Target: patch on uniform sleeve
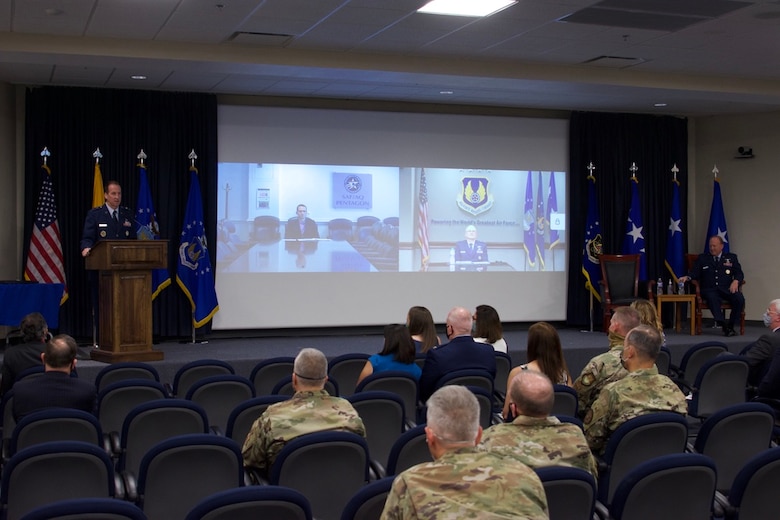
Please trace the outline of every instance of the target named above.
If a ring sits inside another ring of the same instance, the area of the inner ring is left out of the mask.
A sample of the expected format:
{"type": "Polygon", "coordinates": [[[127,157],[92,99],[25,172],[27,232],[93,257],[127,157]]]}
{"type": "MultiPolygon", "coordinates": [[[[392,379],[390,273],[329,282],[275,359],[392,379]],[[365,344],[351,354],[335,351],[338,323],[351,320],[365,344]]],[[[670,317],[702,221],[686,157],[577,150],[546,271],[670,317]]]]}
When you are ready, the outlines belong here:
{"type": "Polygon", "coordinates": [[[588,409],[583,422],[584,424],[588,424],[591,422],[593,413],[592,409],[588,409]]]}
{"type": "Polygon", "coordinates": [[[580,382],[583,386],[587,387],[591,385],[594,381],[594,378],[592,374],[588,373],[581,376],[580,382]]]}

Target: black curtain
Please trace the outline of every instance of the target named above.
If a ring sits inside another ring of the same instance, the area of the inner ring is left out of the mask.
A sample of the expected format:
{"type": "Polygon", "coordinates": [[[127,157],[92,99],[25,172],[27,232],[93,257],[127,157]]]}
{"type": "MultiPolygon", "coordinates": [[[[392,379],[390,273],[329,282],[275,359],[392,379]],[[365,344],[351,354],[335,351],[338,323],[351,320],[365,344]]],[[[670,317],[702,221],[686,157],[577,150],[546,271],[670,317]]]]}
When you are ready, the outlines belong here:
{"type": "MultiPolygon", "coordinates": [[[[639,193],[646,250],[647,279],[654,280],[661,276],[666,281],[670,276],[664,264],[670,215],[673,174],[670,169],[676,164],[679,169],[677,176],[680,186],[683,244],[687,249],[687,205],[688,183],[687,160],[687,119],[674,117],[626,114],[613,114],[576,112],[571,115],[569,128],[570,164],[570,238],[567,316],[567,324],[582,327],[589,323],[589,303],[582,268],[588,198],[587,189],[588,164],[593,162],[603,238],[603,253],[621,255],[631,199],[630,182],[632,163],[636,163],[639,193]]],[[[601,324],[601,312],[597,305],[594,314],[594,324],[601,324]]]]}
{"type": "MultiPolygon", "coordinates": [[[[172,284],[155,299],[153,307],[154,333],[156,337],[190,337],[192,329],[190,304],[175,281],[177,251],[189,189],[189,153],[194,149],[198,157],[194,165],[198,168],[208,244],[216,244],[217,170],[217,103],[215,95],[199,94],[78,88],[44,87],[28,89],[26,96],[24,232],[25,242],[23,265],[26,258],[42,176],[40,153],[46,146],[51,153],[48,162],[51,169],[62,240],[69,298],[60,308],[59,331],[84,339],[92,336],[90,290],[79,246],[85,216],[92,203],[94,168],[93,151],[99,147],[103,157],[100,162],[104,183],[114,179],[122,185],[122,204],[135,212],[138,195],[139,178],[136,158],[142,148],[147,155],[146,163],[150,187],[162,237],[170,240],[168,260],[172,284]]],[[[198,330],[199,335],[210,331],[210,324],[198,330]]],[[[211,249],[212,266],[216,249],[211,249]]]]}

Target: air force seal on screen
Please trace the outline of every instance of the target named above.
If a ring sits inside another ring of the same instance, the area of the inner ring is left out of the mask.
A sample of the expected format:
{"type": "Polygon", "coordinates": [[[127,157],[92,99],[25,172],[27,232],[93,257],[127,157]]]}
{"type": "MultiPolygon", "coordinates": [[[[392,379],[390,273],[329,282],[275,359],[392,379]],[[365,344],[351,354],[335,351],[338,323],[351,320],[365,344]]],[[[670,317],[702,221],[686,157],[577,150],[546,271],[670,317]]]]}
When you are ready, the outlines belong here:
{"type": "Polygon", "coordinates": [[[461,197],[457,200],[458,206],[463,210],[468,212],[473,215],[478,215],[490,209],[494,202],[492,196],[489,195],[488,190],[489,179],[482,177],[466,177],[462,179],[461,197]]]}

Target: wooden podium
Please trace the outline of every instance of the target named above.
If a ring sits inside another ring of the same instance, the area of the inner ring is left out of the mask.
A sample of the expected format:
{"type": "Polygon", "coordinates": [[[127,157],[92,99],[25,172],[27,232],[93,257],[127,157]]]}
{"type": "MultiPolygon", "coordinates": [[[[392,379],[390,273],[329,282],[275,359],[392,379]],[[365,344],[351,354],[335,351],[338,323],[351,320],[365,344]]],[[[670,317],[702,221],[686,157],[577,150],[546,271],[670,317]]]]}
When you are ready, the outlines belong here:
{"type": "Polygon", "coordinates": [[[91,358],[102,362],[143,361],[163,360],[163,352],[152,350],[152,269],[167,268],[168,240],[104,240],[97,243],[86,258],[86,270],[99,270],[99,349],[92,349],[91,358]]]}

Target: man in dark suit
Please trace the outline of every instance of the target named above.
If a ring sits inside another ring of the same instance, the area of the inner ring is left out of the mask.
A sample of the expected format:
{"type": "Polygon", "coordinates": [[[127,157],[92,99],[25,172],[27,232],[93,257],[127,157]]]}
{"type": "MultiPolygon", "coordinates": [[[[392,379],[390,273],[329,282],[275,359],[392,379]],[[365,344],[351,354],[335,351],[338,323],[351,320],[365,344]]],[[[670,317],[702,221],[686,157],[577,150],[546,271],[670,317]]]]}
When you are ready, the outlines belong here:
{"type": "Polygon", "coordinates": [[[424,402],[432,395],[441,377],[455,370],[468,369],[475,369],[486,370],[494,379],[496,374],[495,352],[492,346],[474,341],[471,335],[472,323],[472,314],[468,309],[461,307],[456,307],[449,312],[446,323],[446,333],[450,342],[428,351],[419,382],[419,398],[424,402]]]}
{"type": "Polygon", "coordinates": [[[772,331],[764,334],[757,340],[746,348],[745,355],[749,364],[750,370],[748,377],[748,384],[752,386],[758,386],[769,366],[774,354],[780,347],[780,299],[776,299],[769,303],[766,311],[763,316],[763,323],[772,331]]]}
{"type": "Polygon", "coordinates": [[[701,296],[706,302],[716,322],[722,325],[724,336],[732,336],[736,335],[734,328],[735,323],[745,306],[744,296],[740,290],[740,285],[744,279],[743,273],[736,254],[723,252],[724,242],[722,237],[716,235],[709,238],[709,253],[700,254],[688,275],[678,278],[683,282],[693,279],[699,281],[701,296]],[[721,308],[721,300],[727,301],[731,305],[732,309],[727,323],[721,308]]]}
{"type": "Polygon", "coordinates": [[[488,255],[487,246],[485,242],[477,240],[477,231],[475,225],[468,225],[465,230],[465,240],[457,241],[455,248],[455,261],[488,262],[488,255]]]}
{"type": "Polygon", "coordinates": [[[82,256],[87,257],[92,249],[99,240],[136,239],[135,218],[134,213],[129,209],[121,206],[122,192],[121,187],[117,181],[109,181],[104,192],[105,204],[89,211],[85,220],[80,246],[82,256]]]}
{"type": "Polygon", "coordinates": [[[317,225],[315,221],[307,217],[307,208],[304,204],[299,204],[296,209],[296,217],[289,219],[286,226],[285,233],[285,239],[303,239],[320,238],[317,225]]]}
{"type": "Polygon", "coordinates": [[[96,396],[96,389],[94,383],[70,376],[76,365],[77,344],[71,336],[63,334],[55,337],[46,344],[46,348],[41,357],[44,364],[45,372],[42,377],[30,378],[25,378],[14,385],[13,414],[17,421],[30,413],[51,408],[69,408],[83,410],[95,414],[96,396]]]}
{"type": "Polygon", "coordinates": [[[23,336],[23,344],[7,347],[3,358],[2,371],[2,380],[0,384],[0,397],[12,388],[16,378],[21,372],[34,367],[40,366],[41,356],[45,349],[46,342],[50,336],[47,323],[42,315],[36,311],[25,316],[20,323],[20,330],[23,336]]]}

